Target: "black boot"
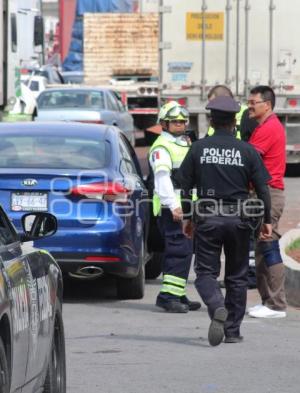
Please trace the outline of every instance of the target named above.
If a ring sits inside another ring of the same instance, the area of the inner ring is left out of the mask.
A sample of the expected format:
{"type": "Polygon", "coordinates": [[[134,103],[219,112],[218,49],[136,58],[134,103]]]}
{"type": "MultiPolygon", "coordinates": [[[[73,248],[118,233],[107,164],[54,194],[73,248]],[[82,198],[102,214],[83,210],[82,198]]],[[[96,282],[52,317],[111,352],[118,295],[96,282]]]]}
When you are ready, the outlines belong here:
{"type": "Polygon", "coordinates": [[[224,324],[227,318],[228,313],[226,309],[223,307],[218,307],[214,312],[214,314],[209,327],[208,335],[208,339],[209,343],[211,346],[215,346],[219,345],[222,341],[224,337],[224,324]]]}
{"type": "Polygon", "coordinates": [[[200,309],[201,307],[201,303],[197,301],[191,301],[186,297],[188,296],[182,296],[180,299],[181,303],[187,305],[190,311],[194,311],[200,309]]]}
{"type": "Polygon", "coordinates": [[[156,306],[162,308],[166,311],[172,313],[187,313],[189,310],[188,305],[181,303],[180,298],[175,298],[177,297],[171,298],[164,298],[159,295],[158,294],[156,301],[156,306]]]}

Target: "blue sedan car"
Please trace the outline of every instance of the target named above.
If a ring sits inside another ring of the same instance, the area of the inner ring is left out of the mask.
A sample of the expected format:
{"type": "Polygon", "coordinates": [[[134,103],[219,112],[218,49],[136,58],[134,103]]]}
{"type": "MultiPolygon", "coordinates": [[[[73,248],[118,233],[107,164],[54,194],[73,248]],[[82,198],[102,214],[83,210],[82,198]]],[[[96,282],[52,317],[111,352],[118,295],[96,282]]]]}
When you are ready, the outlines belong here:
{"type": "Polygon", "coordinates": [[[145,265],[148,259],[147,244],[149,213],[149,203],[135,152],[123,133],[116,127],[104,125],[90,125],[78,123],[60,123],[0,123],[0,202],[17,228],[22,229],[20,220],[25,211],[43,211],[51,213],[58,218],[58,230],[53,237],[36,241],[36,245],[46,249],[55,257],[64,273],[79,279],[88,279],[97,278],[106,273],[117,277],[118,298],[142,298],[144,293],[145,275],[145,265]]]}

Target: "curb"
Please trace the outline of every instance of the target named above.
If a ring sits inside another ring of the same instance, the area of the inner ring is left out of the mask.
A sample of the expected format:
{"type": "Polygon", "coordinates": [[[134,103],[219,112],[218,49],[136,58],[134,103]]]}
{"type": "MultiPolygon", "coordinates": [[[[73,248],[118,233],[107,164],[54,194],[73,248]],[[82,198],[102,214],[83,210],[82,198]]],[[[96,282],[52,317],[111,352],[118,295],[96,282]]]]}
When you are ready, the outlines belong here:
{"type": "Polygon", "coordinates": [[[290,230],[283,235],[279,241],[280,249],[284,265],[285,265],[285,288],[287,300],[288,304],[295,307],[300,307],[300,263],[297,262],[292,258],[285,253],[285,248],[294,240],[300,237],[300,228],[290,230]]]}

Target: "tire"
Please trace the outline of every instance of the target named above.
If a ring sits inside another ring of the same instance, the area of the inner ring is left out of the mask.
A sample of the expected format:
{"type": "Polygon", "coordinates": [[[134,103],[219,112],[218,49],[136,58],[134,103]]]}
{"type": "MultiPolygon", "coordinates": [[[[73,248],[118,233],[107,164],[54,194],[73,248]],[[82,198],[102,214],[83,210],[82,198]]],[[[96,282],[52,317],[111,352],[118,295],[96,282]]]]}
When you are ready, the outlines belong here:
{"type": "Polygon", "coordinates": [[[5,349],[2,338],[0,338],[0,393],[9,393],[10,378],[9,373],[7,359],[5,349]]]}
{"type": "Polygon", "coordinates": [[[57,298],[57,303],[53,333],[51,348],[47,373],[44,385],[43,393],[66,393],[66,368],[65,345],[64,329],[63,325],[62,314],[60,301],[57,298]]]}
{"type": "Polygon", "coordinates": [[[161,274],[162,270],[163,253],[158,252],[154,252],[152,255],[151,259],[147,262],[145,269],[146,280],[147,279],[155,279],[161,274]]]}
{"type": "Polygon", "coordinates": [[[137,277],[127,279],[123,278],[117,278],[117,295],[119,299],[140,299],[144,297],[145,287],[145,274],[144,251],[145,253],[144,245],[144,241],[142,241],[141,250],[139,260],[140,258],[140,266],[137,277]]]}

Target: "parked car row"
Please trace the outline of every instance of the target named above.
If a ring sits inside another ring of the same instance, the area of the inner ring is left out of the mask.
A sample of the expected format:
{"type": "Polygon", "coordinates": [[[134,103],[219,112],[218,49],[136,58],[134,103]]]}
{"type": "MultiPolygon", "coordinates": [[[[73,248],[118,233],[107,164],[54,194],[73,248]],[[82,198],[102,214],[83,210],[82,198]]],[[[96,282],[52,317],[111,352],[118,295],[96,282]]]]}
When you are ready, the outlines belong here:
{"type": "Polygon", "coordinates": [[[117,289],[119,298],[143,298],[146,268],[149,278],[156,278],[160,273],[160,258],[149,249],[150,201],[135,152],[125,135],[121,130],[114,126],[59,122],[53,123],[40,122],[30,123],[22,123],[0,124],[0,203],[8,213],[17,229],[21,230],[21,215],[29,211],[43,211],[51,213],[58,218],[58,229],[54,236],[36,241],[36,245],[50,251],[62,269],[63,274],[79,279],[88,279],[97,278],[107,274],[114,275],[117,279],[117,289]]]}
{"type": "Polygon", "coordinates": [[[135,145],[135,130],[133,118],[126,108],[117,92],[109,89],[75,85],[65,84],[64,78],[56,68],[50,65],[46,65],[39,68],[33,67],[29,67],[22,69],[21,78],[21,82],[31,90],[32,94],[36,100],[36,107],[33,114],[34,121],[74,121],[98,124],[105,124],[117,126],[122,129],[133,146],[135,145]]]}
{"type": "Polygon", "coordinates": [[[126,109],[117,93],[109,89],[88,87],[73,87],[64,86],[57,88],[49,88],[43,91],[37,98],[37,114],[34,121],[75,121],[96,124],[105,124],[120,127],[134,147],[135,141],[133,117],[126,109]]]}
{"type": "MultiPolygon", "coordinates": [[[[65,339],[62,316],[63,278],[67,276],[75,280],[94,280],[109,275],[116,277],[117,293],[120,299],[138,299],[144,296],[145,278],[155,278],[161,273],[161,254],[157,250],[157,229],[151,215],[151,202],[134,149],[123,131],[114,125],[85,122],[58,122],[37,121],[18,123],[0,123],[0,210],[0,393],[20,392],[29,393],[47,392],[66,393],[65,339]]],[[[64,90],[64,95],[52,89],[40,96],[42,108],[54,107],[60,97],[91,101],[94,97],[105,102],[110,97],[109,92],[94,90],[64,90]]]]}

